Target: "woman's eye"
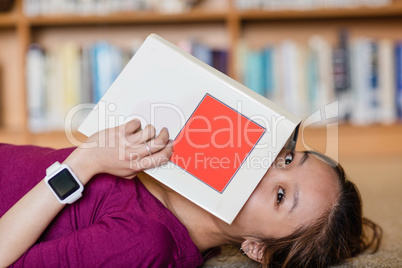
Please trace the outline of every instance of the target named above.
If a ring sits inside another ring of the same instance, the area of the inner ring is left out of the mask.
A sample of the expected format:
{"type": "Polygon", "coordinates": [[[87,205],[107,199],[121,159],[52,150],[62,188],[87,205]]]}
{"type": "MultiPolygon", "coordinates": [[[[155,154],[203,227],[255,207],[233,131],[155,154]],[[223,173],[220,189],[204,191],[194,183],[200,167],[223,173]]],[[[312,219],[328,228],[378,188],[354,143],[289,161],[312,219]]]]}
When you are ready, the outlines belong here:
{"type": "Polygon", "coordinates": [[[283,200],[285,197],[285,193],[284,189],[280,188],[279,189],[277,195],[277,204],[280,204],[283,200]]]}
{"type": "Polygon", "coordinates": [[[287,165],[291,163],[293,159],[293,152],[288,153],[285,157],[285,164],[287,165]]]}

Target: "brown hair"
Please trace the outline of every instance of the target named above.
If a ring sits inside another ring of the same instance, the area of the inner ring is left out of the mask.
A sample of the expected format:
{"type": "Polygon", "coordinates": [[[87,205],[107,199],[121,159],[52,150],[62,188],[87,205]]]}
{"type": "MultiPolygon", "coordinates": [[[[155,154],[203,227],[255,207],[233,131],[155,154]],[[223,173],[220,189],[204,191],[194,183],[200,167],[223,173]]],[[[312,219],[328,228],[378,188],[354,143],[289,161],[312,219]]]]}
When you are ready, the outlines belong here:
{"type": "Polygon", "coordinates": [[[359,192],[355,184],[347,179],[346,175],[342,166],[326,156],[313,151],[307,152],[317,156],[333,167],[339,180],[340,192],[339,196],[335,205],[317,220],[308,226],[302,227],[296,230],[293,234],[279,239],[273,238],[264,239],[262,249],[264,258],[260,261],[268,267],[325,267],[340,263],[346,259],[355,256],[369,248],[373,248],[373,253],[377,251],[382,237],[382,229],[369,219],[362,217],[362,204],[359,192]]]}

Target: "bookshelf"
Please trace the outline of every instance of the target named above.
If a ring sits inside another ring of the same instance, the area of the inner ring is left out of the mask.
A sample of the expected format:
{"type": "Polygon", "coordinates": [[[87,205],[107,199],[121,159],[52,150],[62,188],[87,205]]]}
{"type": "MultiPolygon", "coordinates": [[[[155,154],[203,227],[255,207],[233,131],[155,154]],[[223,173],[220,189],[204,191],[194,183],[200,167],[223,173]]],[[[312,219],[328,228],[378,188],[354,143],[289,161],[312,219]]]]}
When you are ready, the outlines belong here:
{"type": "MultiPolygon", "coordinates": [[[[237,10],[234,0],[203,0],[190,11],[177,14],[164,14],[151,11],[122,12],[104,15],[56,15],[29,17],[24,14],[22,0],[17,0],[13,10],[0,15],[0,141],[21,144],[34,144],[59,148],[71,145],[64,133],[54,132],[39,134],[30,133],[27,128],[26,88],[25,81],[25,57],[29,44],[36,42],[46,48],[58,45],[67,40],[73,40],[83,44],[93,42],[103,38],[129,48],[131,40],[128,36],[145,37],[154,31],[174,43],[186,38],[196,37],[209,45],[229,49],[229,75],[239,80],[236,70],[236,48],[239,41],[244,40],[252,47],[258,48],[269,42],[278,42],[288,37],[303,41],[309,36],[315,33],[322,35],[331,42],[335,42],[338,28],[347,27],[352,36],[368,36],[381,38],[402,39],[402,1],[394,0],[391,5],[373,8],[366,7],[337,9],[331,8],[298,11],[294,10],[237,10]]],[[[352,157],[364,154],[388,154],[397,155],[402,153],[402,148],[398,142],[402,134],[402,126],[396,123],[389,126],[376,124],[368,126],[354,126],[347,124],[340,124],[339,131],[340,154],[352,157]]],[[[305,133],[310,147],[320,149],[325,147],[325,128],[308,128],[305,133]]],[[[80,134],[76,133],[78,141],[85,140],[80,134]]]]}

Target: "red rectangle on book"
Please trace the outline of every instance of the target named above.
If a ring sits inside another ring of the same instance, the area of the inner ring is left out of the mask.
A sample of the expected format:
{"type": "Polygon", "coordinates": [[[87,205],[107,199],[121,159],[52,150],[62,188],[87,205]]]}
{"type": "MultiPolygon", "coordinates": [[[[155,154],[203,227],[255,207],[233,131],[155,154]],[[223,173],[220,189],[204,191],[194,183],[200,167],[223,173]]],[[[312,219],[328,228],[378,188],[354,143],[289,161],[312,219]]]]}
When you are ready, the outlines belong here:
{"type": "Polygon", "coordinates": [[[206,94],[176,138],[174,142],[174,152],[170,160],[175,164],[216,190],[222,193],[235,174],[264,133],[265,129],[254,122],[210,95],[206,94]]]}

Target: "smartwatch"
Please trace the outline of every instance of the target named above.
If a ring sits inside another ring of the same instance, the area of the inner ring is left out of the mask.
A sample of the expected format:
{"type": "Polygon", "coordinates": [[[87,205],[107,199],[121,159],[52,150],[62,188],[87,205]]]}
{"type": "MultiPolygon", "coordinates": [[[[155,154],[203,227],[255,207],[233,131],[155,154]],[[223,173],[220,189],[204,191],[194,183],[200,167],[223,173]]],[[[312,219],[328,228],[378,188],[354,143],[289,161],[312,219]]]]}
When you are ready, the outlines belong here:
{"type": "Polygon", "coordinates": [[[72,204],[81,197],[84,188],[82,184],[79,180],[75,175],[68,165],[64,164],[60,164],[59,162],[56,162],[48,168],[47,168],[46,172],[46,176],[44,179],[45,182],[59,201],[60,203],[65,204],[72,204]]]}

